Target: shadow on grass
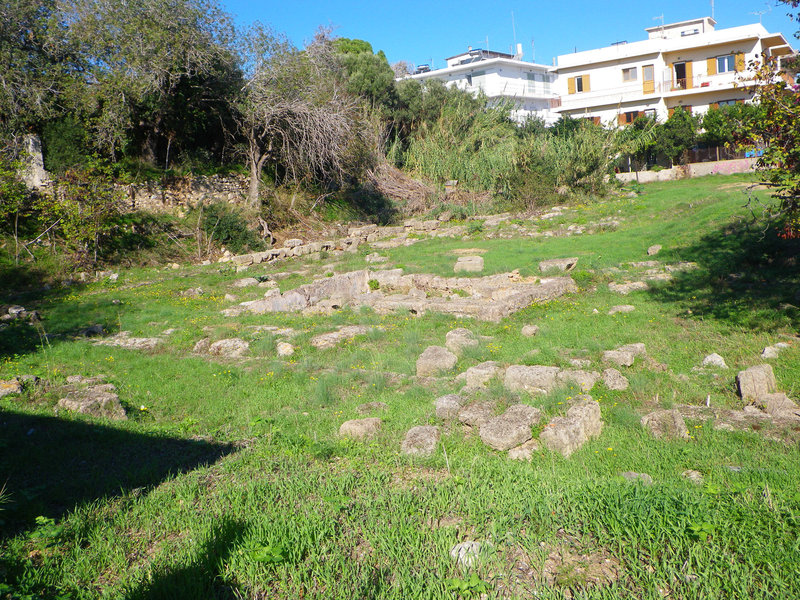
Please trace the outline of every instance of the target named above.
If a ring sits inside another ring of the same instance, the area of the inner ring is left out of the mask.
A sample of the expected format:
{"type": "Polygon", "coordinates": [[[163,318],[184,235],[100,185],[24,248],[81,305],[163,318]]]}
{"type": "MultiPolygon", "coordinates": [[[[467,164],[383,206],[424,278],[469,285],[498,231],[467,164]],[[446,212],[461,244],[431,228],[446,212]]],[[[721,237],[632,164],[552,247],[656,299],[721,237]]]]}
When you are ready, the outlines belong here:
{"type": "Polygon", "coordinates": [[[99,499],[121,495],[142,488],[153,487],[171,476],[214,462],[235,450],[233,445],[172,438],[135,433],[108,426],[44,416],[34,416],[0,410],[0,485],[4,484],[10,497],[2,513],[4,523],[0,533],[0,539],[31,526],[37,515],[55,519],[79,506],[99,499]]]}
{"type": "Polygon", "coordinates": [[[697,262],[699,268],[673,274],[673,281],[650,292],[657,300],[677,304],[694,317],[712,318],[730,325],[765,331],[786,327],[796,327],[800,321],[800,257],[800,240],[785,240],[778,237],[774,229],[764,230],[763,226],[741,223],[709,233],[692,246],[681,250],[682,260],[697,262]]]}
{"type": "Polygon", "coordinates": [[[224,518],[222,523],[213,528],[207,540],[193,561],[188,565],[167,570],[162,573],[156,573],[148,583],[126,594],[127,600],[193,600],[203,598],[219,600],[231,600],[241,597],[234,588],[225,584],[222,578],[224,565],[233,550],[240,546],[248,527],[239,521],[224,518]]]}
{"type": "Polygon", "coordinates": [[[58,302],[66,296],[78,292],[83,287],[77,284],[70,287],[58,287],[51,289],[40,288],[13,294],[0,294],[0,308],[4,304],[14,304],[22,306],[29,312],[36,311],[40,315],[40,320],[18,319],[0,324],[0,358],[25,355],[35,352],[43,346],[61,341],[82,338],[87,327],[101,324],[107,333],[117,332],[120,315],[125,307],[113,303],[111,298],[105,295],[95,297],[87,296],[75,301],[67,302],[58,302]]]}

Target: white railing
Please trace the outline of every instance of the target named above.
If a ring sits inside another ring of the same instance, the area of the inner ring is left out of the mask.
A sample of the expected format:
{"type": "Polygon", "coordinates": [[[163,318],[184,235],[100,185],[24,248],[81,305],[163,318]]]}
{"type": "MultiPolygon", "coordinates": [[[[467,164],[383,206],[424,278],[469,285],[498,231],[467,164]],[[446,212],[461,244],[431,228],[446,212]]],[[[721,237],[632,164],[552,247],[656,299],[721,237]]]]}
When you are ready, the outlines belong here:
{"type": "Polygon", "coordinates": [[[652,81],[652,91],[645,92],[645,82],[640,81],[578,93],[561,96],[562,107],[566,109],[578,107],[615,104],[628,101],[643,99],[653,96],[701,92],[710,90],[731,88],[736,81],[735,73],[725,73],[717,75],[698,75],[691,78],[674,81],[667,74],[662,81],[652,81]]]}

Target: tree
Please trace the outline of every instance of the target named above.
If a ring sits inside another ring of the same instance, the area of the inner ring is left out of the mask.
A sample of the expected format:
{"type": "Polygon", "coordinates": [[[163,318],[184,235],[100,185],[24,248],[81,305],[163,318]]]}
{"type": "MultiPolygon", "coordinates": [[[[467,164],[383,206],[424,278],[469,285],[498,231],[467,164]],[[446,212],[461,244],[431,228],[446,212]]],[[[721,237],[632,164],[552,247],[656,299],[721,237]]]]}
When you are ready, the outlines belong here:
{"type": "Polygon", "coordinates": [[[9,163],[0,158],[0,228],[10,230],[14,238],[15,244],[15,263],[19,262],[19,225],[20,217],[28,205],[30,198],[29,192],[19,176],[21,165],[17,163],[9,163]]]}
{"type": "Polygon", "coordinates": [[[373,109],[379,109],[388,110],[394,103],[396,94],[394,85],[395,75],[383,52],[373,53],[371,44],[362,40],[343,38],[339,38],[333,41],[333,46],[340,55],[339,59],[347,76],[346,90],[352,94],[366,99],[373,109]]]}
{"type": "Polygon", "coordinates": [[[67,171],[57,182],[52,194],[46,194],[39,197],[36,203],[41,219],[55,219],[54,223],[57,227],[77,263],[96,263],[103,239],[111,231],[114,219],[120,212],[122,200],[122,192],[114,186],[111,168],[102,160],[94,159],[84,168],[67,171]]]}
{"type": "MultiPolygon", "coordinates": [[[[773,196],[780,201],[780,212],[784,220],[783,237],[800,238],[800,87],[786,70],[781,71],[775,58],[765,57],[750,64],[750,76],[755,97],[761,108],[760,117],[741,130],[739,138],[744,144],[757,147],[760,152],[756,167],[762,172],[766,184],[774,189],[773,196]]],[[[800,0],[779,0],[795,9],[800,5],[800,0]]],[[[789,14],[800,22],[800,14],[789,14]]],[[[794,72],[798,64],[789,62],[794,72]]],[[[800,38],[800,30],[794,35],[800,38]]]]}
{"type": "Polygon", "coordinates": [[[664,124],[659,127],[658,132],[657,143],[661,151],[674,163],[678,163],[686,150],[692,148],[696,142],[697,123],[695,118],[681,107],[677,107],[664,124]]]}
{"type": "Polygon", "coordinates": [[[343,182],[350,166],[347,160],[351,143],[359,135],[353,99],[345,92],[336,52],[326,32],[321,31],[303,51],[296,49],[285,37],[257,23],[244,36],[241,45],[244,50],[245,83],[236,102],[238,130],[247,142],[247,158],[250,175],[248,202],[255,207],[259,200],[259,185],[265,164],[271,162],[276,180],[281,177],[297,181],[305,175],[322,182],[343,182]]]}
{"type": "Polygon", "coordinates": [[[4,0],[0,5],[0,97],[0,133],[7,143],[12,138],[38,125],[59,112],[59,103],[69,85],[70,77],[77,67],[75,55],[65,39],[66,26],[60,17],[55,0],[4,0]]]}
{"type": "Polygon", "coordinates": [[[86,74],[72,101],[88,118],[96,146],[111,156],[126,148],[131,140],[139,137],[138,153],[153,165],[181,132],[167,123],[172,113],[181,112],[185,115],[184,124],[198,121],[196,111],[219,107],[215,97],[236,79],[235,56],[230,47],[233,30],[230,17],[212,0],[62,0],[63,19],[69,24],[68,32],[71,42],[82,50],[86,74]]]}

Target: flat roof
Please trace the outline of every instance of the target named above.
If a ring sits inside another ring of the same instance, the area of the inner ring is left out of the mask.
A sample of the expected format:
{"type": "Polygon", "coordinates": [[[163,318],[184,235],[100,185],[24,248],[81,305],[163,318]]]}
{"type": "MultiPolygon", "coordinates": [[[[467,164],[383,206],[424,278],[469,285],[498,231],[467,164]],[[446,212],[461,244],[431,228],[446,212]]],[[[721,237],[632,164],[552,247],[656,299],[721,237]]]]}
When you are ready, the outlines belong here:
{"type": "Polygon", "coordinates": [[[466,51],[447,58],[444,60],[450,60],[462,56],[467,56],[476,53],[484,54],[489,55],[493,58],[513,58],[515,55],[496,51],[485,50],[478,48],[466,51]]]}
{"type": "Polygon", "coordinates": [[[709,17],[703,17],[694,19],[672,23],[666,24],[648,28],[644,30],[649,33],[658,31],[662,29],[678,27],[695,23],[701,23],[705,21],[709,21],[712,26],[718,24],[713,18],[709,17]]]}

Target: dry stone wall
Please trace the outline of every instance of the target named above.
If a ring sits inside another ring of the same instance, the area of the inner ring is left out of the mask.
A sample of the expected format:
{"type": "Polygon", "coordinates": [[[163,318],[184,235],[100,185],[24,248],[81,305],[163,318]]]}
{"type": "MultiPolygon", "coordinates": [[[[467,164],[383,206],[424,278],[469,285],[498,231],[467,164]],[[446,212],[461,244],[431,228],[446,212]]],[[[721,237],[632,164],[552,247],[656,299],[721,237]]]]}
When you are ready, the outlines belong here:
{"type": "Polygon", "coordinates": [[[247,192],[247,178],[241,175],[215,176],[194,176],[178,178],[171,178],[165,181],[156,181],[120,186],[125,195],[125,208],[129,210],[142,210],[150,212],[176,212],[202,204],[221,202],[242,204],[245,200],[247,192]]]}

